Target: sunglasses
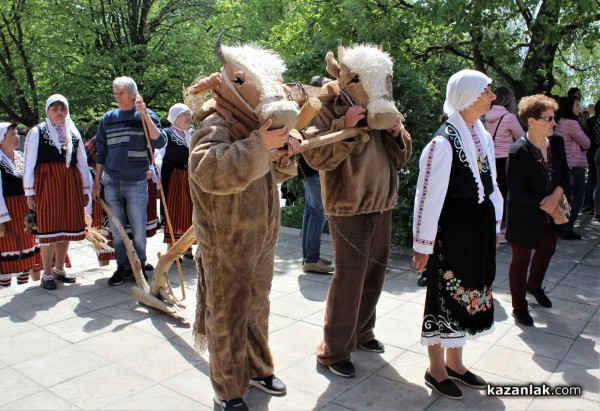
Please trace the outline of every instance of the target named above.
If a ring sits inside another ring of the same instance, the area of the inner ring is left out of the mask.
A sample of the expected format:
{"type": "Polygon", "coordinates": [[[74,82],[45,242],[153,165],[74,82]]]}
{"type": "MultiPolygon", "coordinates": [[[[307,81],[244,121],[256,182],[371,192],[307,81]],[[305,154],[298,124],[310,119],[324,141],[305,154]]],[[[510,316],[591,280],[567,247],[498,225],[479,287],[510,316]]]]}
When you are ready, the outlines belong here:
{"type": "Polygon", "coordinates": [[[553,121],[556,122],[558,121],[558,118],[554,116],[548,116],[544,117],[539,117],[536,119],[541,119],[549,123],[553,121]]]}

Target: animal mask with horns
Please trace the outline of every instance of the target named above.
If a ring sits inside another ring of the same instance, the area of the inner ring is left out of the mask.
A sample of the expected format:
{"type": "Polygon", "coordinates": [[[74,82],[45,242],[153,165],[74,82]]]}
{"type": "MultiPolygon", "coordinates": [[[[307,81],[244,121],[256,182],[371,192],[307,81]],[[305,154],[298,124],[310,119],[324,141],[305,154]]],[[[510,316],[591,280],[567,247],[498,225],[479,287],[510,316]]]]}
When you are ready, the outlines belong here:
{"type": "Polygon", "coordinates": [[[395,120],[399,113],[393,101],[392,88],[393,65],[391,57],[383,51],[383,47],[379,48],[373,45],[355,45],[345,49],[340,42],[338,46],[338,62],[331,51],[326,54],[327,71],[336,78],[340,89],[351,99],[351,103],[364,106],[368,110],[367,122],[371,129],[385,130],[391,128],[394,124],[395,120]]]}
{"type": "Polygon", "coordinates": [[[274,120],[271,128],[287,127],[289,131],[294,127],[299,115],[299,109],[298,104],[292,101],[288,101],[282,78],[282,74],[286,68],[284,63],[276,53],[249,44],[233,47],[222,45],[223,29],[218,38],[215,49],[217,55],[223,66],[220,73],[213,73],[208,77],[197,80],[189,89],[189,95],[201,95],[210,90],[216,103],[216,110],[221,114],[227,112],[225,117],[229,122],[240,122],[244,124],[246,131],[255,130],[268,119],[274,120]],[[233,116],[232,121],[227,116],[233,116]]]}

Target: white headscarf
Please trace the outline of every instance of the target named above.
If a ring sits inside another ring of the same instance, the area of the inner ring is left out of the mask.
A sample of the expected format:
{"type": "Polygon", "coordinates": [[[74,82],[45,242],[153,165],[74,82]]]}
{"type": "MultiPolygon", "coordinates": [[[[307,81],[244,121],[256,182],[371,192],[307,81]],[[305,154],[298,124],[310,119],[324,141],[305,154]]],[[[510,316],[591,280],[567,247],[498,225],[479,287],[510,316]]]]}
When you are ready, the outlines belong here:
{"type": "MultiPolygon", "coordinates": [[[[478,188],[478,203],[483,202],[485,194],[478,167],[477,150],[470,132],[460,112],[466,109],[476,102],[493,80],[479,71],[471,70],[462,70],[451,76],[447,85],[446,99],[444,105],[444,112],[449,115],[448,122],[454,126],[458,131],[461,144],[470,168],[478,188]]],[[[480,120],[476,120],[474,129],[478,137],[490,167],[493,181],[497,180],[496,179],[495,167],[492,166],[491,162],[495,161],[487,142],[488,134],[480,120]]]]}
{"type": "Polygon", "coordinates": [[[5,137],[8,130],[11,126],[16,126],[16,123],[5,122],[1,122],[0,125],[0,143],[2,143],[5,137]]]}
{"type": "MultiPolygon", "coordinates": [[[[69,169],[73,148],[71,137],[72,132],[77,138],[81,140],[81,136],[70,116],[68,100],[63,96],[59,94],[55,94],[50,96],[47,100],[45,110],[47,115],[50,105],[56,102],[62,102],[66,107],[68,112],[65,120],[66,146],[66,165],[69,169]]],[[[60,154],[61,148],[58,133],[48,117],[46,117],[45,121],[50,137],[60,154]]]]}
{"type": "Polygon", "coordinates": [[[167,120],[171,123],[173,128],[176,130],[182,131],[184,134],[184,139],[189,147],[191,137],[191,133],[189,129],[185,130],[179,128],[175,126],[175,122],[178,116],[183,113],[188,112],[193,115],[191,109],[186,105],[182,103],[175,103],[169,110],[167,120]]]}

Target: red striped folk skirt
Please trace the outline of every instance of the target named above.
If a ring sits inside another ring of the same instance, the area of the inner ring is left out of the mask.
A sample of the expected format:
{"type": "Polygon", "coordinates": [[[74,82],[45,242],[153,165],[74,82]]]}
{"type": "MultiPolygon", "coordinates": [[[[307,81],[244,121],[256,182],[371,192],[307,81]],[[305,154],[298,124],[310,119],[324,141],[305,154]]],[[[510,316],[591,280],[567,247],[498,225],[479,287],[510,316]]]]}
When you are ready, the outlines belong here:
{"type": "Polygon", "coordinates": [[[158,227],[157,202],[158,193],[157,184],[152,181],[152,179],[148,179],[148,196],[147,213],[146,236],[148,238],[152,237],[156,234],[158,227]]]}
{"type": "MultiPolygon", "coordinates": [[[[188,177],[188,170],[173,169],[171,173],[166,196],[167,207],[173,230],[173,235],[176,242],[192,225],[192,217],[193,207],[190,193],[188,177]]],[[[172,243],[171,236],[171,232],[166,221],[164,223],[164,243],[172,243]]]]}
{"type": "Polygon", "coordinates": [[[25,196],[12,196],[4,198],[11,220],[4,223],[7,231],[12,231],[21,238],[22,245],[14,235],[6,234],[0,238],[0,280],[8,280],[14,276],[18,276],[32,269],[35,271],[41,270],[41,257],[39,247],[36,243],[35,236],[28,234],[24,231],[24,218],[29,211],[25,196]],[[19,259],[20,250],[22,250],[21,258],[19,259]]]}
{"type": "MultiPolygon", "coordinates": [[[[108,219],[100,203],[94,200],[93,199],[92,208],[92,227],[98,229],[103,236],[108,240],[108,247],[114,248],[113,240],[112,239],[112,235],[109,230],[108,219]]],[[[101,249],[96,249],[96,252],[98,261],[105,261],[116,260],[116,256],[114,251],[109,251],[101,249]]]]}
{"type": "Polygon", "coordinates": [[[64,163],[54,162],[37,164],[35,171],[35,197],[37,213],[37,221],[39,234],[37,236],[40,244],[64,241],[76,241],[85,239],[84,203],[83,198],[83,185],[80,172],[74,165],[67,169],[64,163]]]}

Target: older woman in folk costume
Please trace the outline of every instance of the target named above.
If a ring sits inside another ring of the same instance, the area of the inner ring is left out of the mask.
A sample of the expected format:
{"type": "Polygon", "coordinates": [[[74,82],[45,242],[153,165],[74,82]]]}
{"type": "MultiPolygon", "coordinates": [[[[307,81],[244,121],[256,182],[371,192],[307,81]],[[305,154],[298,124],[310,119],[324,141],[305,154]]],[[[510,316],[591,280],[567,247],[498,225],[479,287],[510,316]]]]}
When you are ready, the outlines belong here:
{"type": "Polygon", "coordinates": [[[40,285],[47,289],[57,289],[56,280],[68,283],[75,283],[75,276],[64,271],[65,261],[70,242],[85,239],[84,206],[88,203],[91,192],[90,179],[83,142],[79,133],[70,117],[68,102],[64,96],[56,94],[49,97],[46,103],[47,119],[29,131],[25,144],[24,185],[28,206],[37,212],[38,238],[41,248],[42,262],[44,270],[40,285]]]}
{"type": "Polygon", "coordinates": [[[289,157],[300,142],[290,137],[287,131],[295,125],[299,114],[298,104],[286,100],[280,74],[286,69],[283,62],[275,53],[248,45],[233,47],[221,46],[220,36],[215,50],[223,66],[221,71],[201,80],[191,87],[190,94],[195,95],[211,90],[213,99],[206,103],[200,115],[204,121],[192,138],[189,164],[191,196],[194,208],[194,224],[199,250],[198,306],[194,328],[197,345],[207,344],[210,355],[210,378],[216,394],[215,401],[223,410],[248,410],[242,397],[250,385],[272,395],[283,395],[287,388],[274,374],[274,361],[268,344],[269,296],[273,274],[275,249],[280,223],[279,197],[276,184],[295,174],[295,164],[289,157]],[[287,157],[272,162],[270,150],[288,145],[287,157]],[[280,119],[281,123],[272,131],[273,118],[280,119]]]}
{"type": "Polygon", "coordinates": [[[462,399],[462,392],[453,381],[458,381],[468,386],[482,389],[487,385],[483,379],[467,370],[462,361],[463,347],[469,339],[492,332],[494,328],[492,286],[495,276],[495,253],[503,208],[503,200],[496,182],[493,141],[478,118],[489,111],[495,96],[490,87],[491,79],[482,73],[474,70],[464,70],[452,75],[448,82],[444,111],[450,116],[425,148],[420,159],[420,169],[415,200],[413,229],[414,267],[417,272],[426,271],[428,280],[421,341],[428,349],[430,364],[425,374],[425,384],[442,395],[454,399],[462,399]]]}
{"type": "Polygon", "coordinates": [[[39,272],[41,265],[39,258],[39,247],[35,243],[35,236],[23,231],[23,221],[29,211],[23,187],[23,157],[16,149],[19,145],[19,137],[17,133],[17,123],[0,122],[0,286],[11,286],[12,277],[17,277],[17,284],[28,283],[30,274],[39,279],[39,272]]]}
{"type": "MultiPolygon", "coordinates": [[[[169,248],[175,242],[192,226],[192,204],[189,187],[188,174],[189,145],[191,136],[190,129],[192,118],[192,112],[186,104],[178,103],[169,108],[168,119],[172,126],[166,130],[167,136],[167,145],[159,150],[161,161],[161,180],[170,217],[173,233],[171,233],[170,228],[166,222],[164,214],[164,208],[161,207],[161,213],[164,224],[164,243],[167,243],[169,248]]],[[[188,258],[192,258],[191,249],[185,254],[188,258]]]]}

